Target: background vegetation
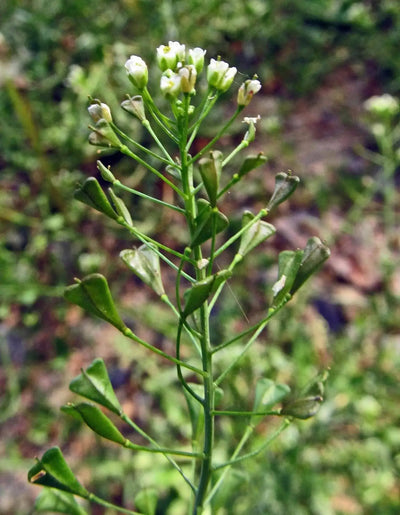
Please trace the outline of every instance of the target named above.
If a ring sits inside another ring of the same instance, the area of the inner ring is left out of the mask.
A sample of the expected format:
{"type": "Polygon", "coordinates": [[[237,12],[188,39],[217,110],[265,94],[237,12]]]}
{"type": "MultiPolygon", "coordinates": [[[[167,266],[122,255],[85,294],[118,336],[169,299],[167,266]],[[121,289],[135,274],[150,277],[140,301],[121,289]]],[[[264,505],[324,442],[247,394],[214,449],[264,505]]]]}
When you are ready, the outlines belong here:
{"type": "MultiPolygon", "coordinates": [[[[264,202],[272,188],[274,173],[291,167],[302,179],[302,186],[274,219],[279,236],[243,268],[215,319],[215,331],[235,331],[247,324],[241,310],[256,314],[274,277],[268,267],[280,249],[302,247],[310,234],[317,234],[332,246],[332,256],[307,295],[303,294],[274,322],[251,356],[238,370],[225,395],[247,405],[256,378],[263,374],[300,386],[320,368],[331,366],[325,402],[317,417],[289,429],[266,455],[244,466],[232,476],[234,513],[305,514],[399,514],[400,429],[399,422],[400,309],[398,151],[390,130],[385,139],[391,151],[378,159],[386,151],[377,141],[377,125],[382,122],[369,116],[362,103],[374,94],[400,94],[400,8],[397,1],[310,0],[150,1],[145,0],[85,1],[8,0],[0,4],[0,235],[0,492],[0,514],[28,514],[38,490],[26,484],[26,470],[47,445],[60,444],[81,480],[115,501],[133,499],[136,483],[151,486],[155,480],[165,485],[160,515],[168,508],[181,513],[174,477],[153,459],[141,457],[137,462],[99,442],[79,425],[60,414],[58,407],[71,398],[66,385],[97,354],[107,361],[125,410],[148,426],[152,432],[181,431],[182,407],[168,402],[175,387],[169,368],[164,369],[144,352],[133,350],[113,332],[64,302],[61,291],[77,275],[98,271],[104,273],[125,307],[125,317],[143,322],[151,340],[166,346],[159,329],[169,332],[171,321],[157,303],[145,304],[153,299],[119,268],[117,253],[129,243],[123,234],[71,198],[76,182],[95,172],[96,151],[86,144],[88,119],[86,111],[88,95],[104,100],[118,113],[118,105],[130,88],[122,66],[129,55],[138,53],[152,63],[155,48],[171,39],[207,49],[209,58],[219,54],[246,75],[258,74],[264,86],[246,114],[263,116],[255,145],[270,158],[266,166],[252,176],[247,189],[233,192],[224,210],[238,210],[264,202]],[[162,412],[167,412],[170,423],[166,427],[162,412]]],[[[161,211],[151,212],[140,204],[131,206],[134,217],[149,230],[180,241],[180,227],[161,211]]],[[[117,154],[105,158],[129,184],[168,193],[139,167],[134,170],[117,154]]],[[[226,447],[233,448],[241,427],[221,424],[220,431],[227,431],[226,447]]],[[[143,140],[139,127],[132,126],[133,136],[143,140]]]]}

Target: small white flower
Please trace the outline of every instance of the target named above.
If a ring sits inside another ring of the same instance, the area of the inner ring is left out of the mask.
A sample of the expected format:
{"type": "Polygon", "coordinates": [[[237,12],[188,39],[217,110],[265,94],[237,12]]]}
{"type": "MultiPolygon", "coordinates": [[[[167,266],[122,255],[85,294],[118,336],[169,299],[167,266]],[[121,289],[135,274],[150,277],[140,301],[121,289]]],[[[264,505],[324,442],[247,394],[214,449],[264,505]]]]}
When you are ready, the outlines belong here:
{"type": "Polygon", "coordinates": [[[174,42],[170,41],[168,45],[162,45],[157,48],[157,61],[161,71],[165,71],[168,69],[175,71],[177,67],[179,62],[183,62],[185,59],[185,45],[183,45],[178,42],[174,42]]]}
{"type": "Polygon", "coordinates": [[[194,65],[198,74],[202,71],[204,64],[204,57],[206,53],[206,50],[204,50],[198,47],[197,47],[193,49],[189,49],[188,54],[188,64],[190,64],[194,65]]]}
{"type": "Polygon", "coordinates": [[[178,73],[181,78],[181,88],[183,93],[194,93],[194,88],[196,81],[197,73],[196,69],[194,65],[187,65],[187,66],[180,68],[178,73]]]}
{"type": "Polygon", "coordinates": [[[181,89],[181,76],[172,72],[168,69],[167,72],[161,77],[160,86],[161,91],[164,96],[170,100],[176,98],[182,90],[181,89]]]}
{"type": "Polygon", "coordinates": [[[242,123],[246,123],[250,125],[251,124],[256,124],[259,119],[260,121],[261,117],[260,115],[257,115],[257,117],[244,117],[242,123]]]}
{"type": "Polygon", "coordinates": [[[222,92],[227,91],[231,85],[236,74],[237,70],[235,67],[229,68],[229,64],[223,61],[211,59],[207,69],[207,79],[210,86],[222,92]]]}
{"type": "Polygon", "coordinates": [[[237,102],[239,106],[247,106],[250,102],[254,94],[256,94],[261,88],[261,84],[259,80],[252,79],[254,80],[246,80],[240,87],[238,91],[237,102]]]}
{"type": "Polygon", "coordinates": [[[398,113],[400,108],[399,102],[396,98],[389,94],[384,94],[380,96],[373,96],[364,102],[365,109],[374,115],[379,116],[387,116],[391,117],[398,113]]]}
{"type": "Polygon", "coordinates": [[[125,62],[125,67],[129,78],[134,85],[141,91],[147,84],[148,80],[148,69],[146,64],[143,59],[138,56],[133,55],[125,62]]]}

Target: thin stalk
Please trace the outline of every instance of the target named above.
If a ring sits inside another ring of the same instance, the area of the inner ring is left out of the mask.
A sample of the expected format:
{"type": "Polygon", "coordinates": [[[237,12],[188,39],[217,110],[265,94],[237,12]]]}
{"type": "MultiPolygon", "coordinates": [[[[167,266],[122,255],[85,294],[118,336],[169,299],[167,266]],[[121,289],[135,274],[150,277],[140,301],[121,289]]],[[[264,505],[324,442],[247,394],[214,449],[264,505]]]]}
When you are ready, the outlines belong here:
{"type": "Polygon", "coordinates": [[[232,116],[224,126],[210,142],[195,156],[189,161],[189,164],[191,164],[198,160],[201,156],[211,148],[229,128],[243,109],[243,107],[242,106],[238,106],[235,112],[232,116]]]}
{"type": "Polygon", "coordinates": [[[213,487],[205,501],[205,505],[209,504],[228,474],[231,466],[237,463],[260,453],[268,447],[283,431],[291,423],[287,418],[281,425],[267,440],[260,448],[253,452],[239,457],[238,456],[244,446],[254,431],[254,426],[248,426],[239,443],[232,455],[230,461],[214,467],[214,471],[225,467],[225,469],[213,487]]]}
{"type": "Polygon", "coordinates": [[[174,162],[167,152],[167,159],[157,154],[128,136],[112,122],[110,122],[110,125],[116,134],[130,143],[140,150],[146,153],[152,157],[168,165],[174,162]]]}
{"type": "Polygon", "coordinates": [[[185,213],[183,209],[179,207],[148,195],[139,191],[128,187],[123,184],[118,180],[115,180],[112,185],[120,189],[145,199],[149,200],[157,204],[171,209],[182,214],[185,213]]]}
{"type": "Polygon", "coordinates": [[[273,415],[280,416],[280,411],[278,410],[267,411],[257,412],[250,411],[220,410],[214,410],[213,413],[215,415],[241,416],[262,416],[273,415]]]}
{"type": "Polygon", "coordinates": [[[183,451],[167,448],[160,447],[158,448],[151,448],[144,446],[138,445],[126,440],[124,447],[134,450],[142,451],[150,453],[158,453],[178,456],[190,458],[195,458],[199,459],[204,456],[200,453],[195,453],[187,451],[183,451]]]}
{"type": "Polygon", "coordinates": [[[168,354],[148,343],[143,340],[136,335],[128,328],[123,331],[124,335],[130,339],[138,343],[147,349],[159,355],[172,362],[200,375],[204,378],[207,374],[204,371],[196,367],[182,361],[168,354]]]}
{"type": "Polygon", "coordinates": [[[170,138],[170,139],[176,143],[180,142],[179,141],[176,135],[171,130],[174,121],[163,115],[154,102],[147,88],[142,91],[142,97],[146,105],[146,106],[154,120],[160,127],[170,138]]]}
{"type": "MultiPolygon", "coordinates": [[[[144,438],[156,447],[159,448],[159,444],[151,437],[129,418],[126,414],[122,413],[120,416],[121,419],[136,431],[144,438]]],[[[173,458],[167,454],[164,453],[165,458],[169,461],[172,466],[179,472],[181,476],[190,487],[194,493],[195,492],[195,488],[193,484],[173,458]]]]}
{"type": "Polygon", "coordinates": [[[184,198],[184,193],[174,184],[161,173],[156,169],[150,165],[136,154],[129,149],[126,145],[122,145],[119,149],[123,154],[127,155],[141,164],[169,186],[182,198],[184,198]]]}
{"type": "Polygon", "coordinates": [[[142,124],[147,130],[150,134],[157,145],[163,153],[171,165],[176,165],[176,164],[164,146],[161,142],[156,134],[152,128],[150,122],[146,119],[144,120],[143,120],[142,124]]]}
{"type": "Polygon", "coordinates": [[[218,94],[216,92],[213,96],[210,91],[208,91],[199,117],[192,127],[189,130],[189,134],[191,131],[191,135],[186,145],[186,152],[188,153],[193,142],[203,121],[207,116],[214,105],[218,98],[218,94]]]}
{"type": "Polygon", "coordinates": [[[104,507],[109,508],[118,512],[133,515],[145,515],[142,513],[123,508],[117,505],[115,505],[99,497],[92,493],[89,493],[87,499],[92,502],[96,503],[104,507]]]}

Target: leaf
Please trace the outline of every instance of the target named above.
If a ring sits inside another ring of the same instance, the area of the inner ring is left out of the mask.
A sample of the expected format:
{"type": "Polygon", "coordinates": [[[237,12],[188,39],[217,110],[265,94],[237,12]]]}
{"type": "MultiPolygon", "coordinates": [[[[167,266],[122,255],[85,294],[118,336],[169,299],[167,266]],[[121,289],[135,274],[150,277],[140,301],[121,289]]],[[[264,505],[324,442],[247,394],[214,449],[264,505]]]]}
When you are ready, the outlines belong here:
{"type": "Polygon", "coordinates": [[[118,313],[114,304],[106,278],[100,274],[96,273],[87,276],[81,280],[78,280],[77,284],[72,285],[66,288],[64,295],[68,301],[79,306],[98,317],[108,322],[124,333],[127,328],[118,313]]]}
{"type": "MultiPolygon", "coordinates": [[[[246,231],[242,234],[239,247],[238,254],[243,257],[247,254],[254,248],[274,234],[275,234],[276,230],[274,226],[264,221],[259,220],[255,223],[246,231]]],[[[245,211],[242,218],[242,227],[246,226],[253,218],[254,220],[254,215],[249,211],[245,211]]]]}
{"type": "Polygon", "coordinates": [[[126,439],[106,415],[95,405],[87,403],[82,403],[75,405],[71,403],[61,409],[66,412],[70,413],[75,412],[86,424],[89,427],[97,434],[108,440],[112,441],[121,445],[125,445],[126,439]]]}
{"type": "Polygon", "coordinates": [[[198,215],[195,220],[195,225],[196,229],[192,238],[191,245],[192,246],[200,245],[213,236],[213,230],[217,234],[225,229],[229,224],[228,220],[215,206],[213,209],[209,202],[204,199],[199,199],[198,204],[198,215]]]}
{"type": "Polygon", "coordinates": [[[151,488],[147,488],[140,491],[135,497],[134,501],[136,510],[140,510],[143,515],[155,515],[156,511],[157,503],[157,491],[151,488]]]}
{"type": "Polygon", "coordinates": [[[71,381],[69,387],[71,391],[95,402],[107,408],[118,415],[122,414],[122,409],[112,387],[103,359],[98,358],[94,360],[86,370],[82,370],[82,373],[71,381]]]}
{"type": "Polygon", "coordinates": [[[93,177],[88,177],[85,181],[74,193],[74,197],[78,200],[103,213],[114,220],[118,220],[118,214],[115,212],[97,180],[93,177]]]}
{"type": "Polygon", "coordinates": [[[63,513],[69,515],[87,515],[87,511],[83,509],[83,507],[78,504],[72,494],[50,488],[44,488],[36,499],[34,508],[35,512],[52,512],[63,513]]]}
{"type": "Polygon", "coordinates": [[[124,262],[145,284],[149,286],[160,296],[165,293],[161,277],[159,257],[157,253],[155,252],[154,247],[149,244],[145,244],[136,249],[128,249],[120,251],[120,257],[124,262]]]}
{"type": "Polygon", "coordinates": [[[37,463],[28,471],[28,481],[31,483],[53,488],[74,494],[84,498],[88,498],[89,493],[79,482],[75,477],[65,460],[59,447],[52,447],[43,454],[42,458],[37,460],[37,463]]]}

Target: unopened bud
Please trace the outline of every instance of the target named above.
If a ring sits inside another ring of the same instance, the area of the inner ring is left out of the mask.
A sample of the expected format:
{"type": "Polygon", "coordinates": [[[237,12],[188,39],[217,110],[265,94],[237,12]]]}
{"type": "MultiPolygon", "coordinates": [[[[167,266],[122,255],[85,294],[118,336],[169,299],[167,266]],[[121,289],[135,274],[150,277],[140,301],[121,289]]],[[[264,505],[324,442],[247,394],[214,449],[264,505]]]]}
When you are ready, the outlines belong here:
{"type": "Polygon", "coordinates": [[[252,79],[254,80],[246,80],[240,87],[238,91],[237,100],[238,105],[243,107],[248,105],[252,99],[254,94],[255,94],[261,89],[261,85],[260,81],[252,79]]]}
{"type": "Polygon", "coordinates": [[[194,65],[198,74],[202,71],[204,64],[204,58],[206,51],[198,47],[197,47],[193,49],[189,49],[187,62],[190,64],[194,65]]]}
{"type": "Polygon", "coordinates": [[[133,84],[136,87],[140,90],[144,89],[148,82],[148,69],[146,64],[143,59],[138,56],[133,55],[126,61],[125,66],[129,79],[133,84]]]}
{"type": "Polygon", "coordinates": [[[96,124],[100,119],[104,119],[108,122],[112,122],[112,118],[111,111],[108,105],[96,99],[92,103],[88,108],[89,115],[96,124]]]}
{"type": "Polygon", "coordinates": [[[194,93],[195,91],[194,87],[196,82],[197,74],[196,69],[194,65],[187,65],[187,66],[180,68],[178,73],[181,78],[181,89],[183,93],[194,93]]]}

